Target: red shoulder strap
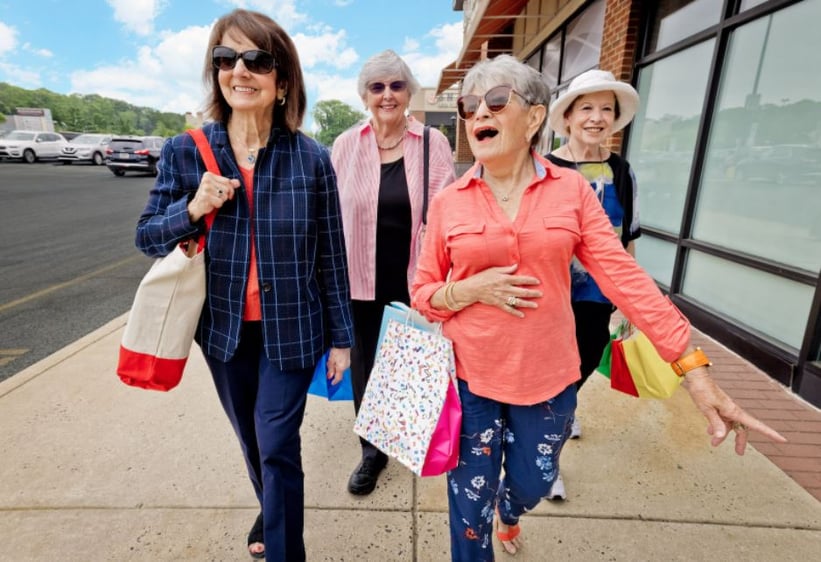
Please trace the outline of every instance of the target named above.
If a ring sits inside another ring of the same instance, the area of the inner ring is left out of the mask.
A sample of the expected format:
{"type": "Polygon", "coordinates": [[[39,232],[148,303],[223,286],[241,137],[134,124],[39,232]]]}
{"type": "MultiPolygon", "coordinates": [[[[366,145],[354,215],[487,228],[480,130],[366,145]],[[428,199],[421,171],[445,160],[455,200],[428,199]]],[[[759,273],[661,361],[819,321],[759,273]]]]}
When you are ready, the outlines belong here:
{"type": "MultiPolygon", "coordinates": [[[[212,149],[205,134],[201,128],[191,129],[186,131],[193,139],[205,164],[208,171],[217,175],[221,175],[221,173],[212,149]]],[[[206,230],[210,230],[216,214],[216,210],[205,216],[206,230]]],[[[199,248],[204,248],[205,238],[204,234],[200,239],[199,248]]]]}

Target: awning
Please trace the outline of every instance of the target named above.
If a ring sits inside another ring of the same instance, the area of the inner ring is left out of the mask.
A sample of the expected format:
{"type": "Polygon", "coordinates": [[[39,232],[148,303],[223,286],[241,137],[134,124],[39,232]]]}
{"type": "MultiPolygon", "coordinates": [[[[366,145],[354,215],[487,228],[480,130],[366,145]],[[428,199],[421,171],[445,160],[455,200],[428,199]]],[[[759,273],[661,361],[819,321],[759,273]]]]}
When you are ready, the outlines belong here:
{"type": "MultiPolygon", "coordinates": [[[[436,94],[440,94],[462,79],[469,69],[477,62],[485,58],[490,58],[503,53],[510,53],[510,48],[497,48],[489,47],[487,43],[492,39],[501,39],[506,36],[500,33],[516,19],[524,17],[521,13],[527,4],[529,0],[490,1],[485,2],[483,12],[476,14],[470,23],[470,27],[465,34],[465,39],[459,58],[445,67],[441,72],[436,94]]],[[[483,9],[480,5],[476,9],[483,9]]]]}

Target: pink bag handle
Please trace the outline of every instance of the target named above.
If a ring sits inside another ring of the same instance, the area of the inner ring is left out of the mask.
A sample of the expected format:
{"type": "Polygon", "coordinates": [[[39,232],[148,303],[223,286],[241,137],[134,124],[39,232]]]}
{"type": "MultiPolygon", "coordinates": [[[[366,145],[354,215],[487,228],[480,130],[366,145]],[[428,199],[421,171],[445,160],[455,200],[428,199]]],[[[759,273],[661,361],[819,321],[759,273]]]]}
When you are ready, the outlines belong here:
{"type": "MultiPolygon", "coordinates": [[[[217,175],[221,175],[221,173],[212,149],[203,130],[199,129],[190,129],[186,131],[193,139],[205,164],[208,171],[217,175]]],[[[212,225],[217,211],[215,210],[205,216],[206,230],[200,237],[198,244],[198,252],[203,250],[205,246],[206,236],[212,225]]]]}

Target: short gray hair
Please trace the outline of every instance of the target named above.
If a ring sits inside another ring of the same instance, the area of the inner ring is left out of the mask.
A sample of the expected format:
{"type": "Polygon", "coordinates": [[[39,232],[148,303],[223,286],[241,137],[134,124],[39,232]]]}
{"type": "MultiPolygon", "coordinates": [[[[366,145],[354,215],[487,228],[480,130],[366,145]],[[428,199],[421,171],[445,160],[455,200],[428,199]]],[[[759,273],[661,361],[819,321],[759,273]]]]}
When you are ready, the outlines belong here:
{"type": "MultiPolygon", "coordinates": [[[[548,110],[550,95],[550,87],[545,77],[533,68],[521,62],[511,55],[498,55],[497,57],[480,61],[468,71],[462,82],[462,95],[469,94],[474,91],[485,92],[495,86],[506,84],[512,86],[514,90],[536,105],[541,104],[548,110]]],[[[544,128],[544,122],[541,128],[536,132],[531,140],[531,146],[537,146],[544,128]]],[[[514,96],[519,103],[523,103],[518,97],[514,96]]]]}
{"type": "Polygon", "coordinates": [[[365,99],[368,84],[374,81],[390,77],[394,77],[407,82],[409,91],[411,96],[416,94],[420,89],[420,85],[414,77],[408,65],[392,50],[388,49],[369,58],[363,66],[359,74],[357,87],[360,98],[365,99]]]}

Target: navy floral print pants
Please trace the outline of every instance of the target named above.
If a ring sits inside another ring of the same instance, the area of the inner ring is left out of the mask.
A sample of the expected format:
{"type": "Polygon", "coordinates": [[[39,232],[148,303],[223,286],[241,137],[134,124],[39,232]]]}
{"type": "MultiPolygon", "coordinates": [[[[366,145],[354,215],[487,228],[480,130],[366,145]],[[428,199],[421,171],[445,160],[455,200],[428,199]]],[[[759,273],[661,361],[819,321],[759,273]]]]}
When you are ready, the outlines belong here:
{"type": "Polygon", "coordinates": [[[559,453],[568,437],[577,402],[575,383],[569,386],[558,395],[544,402],[529,406],[509,405],[472,394],[464,381],[458,380],[463,412],[459,464],[447,475],[452,561],[457,562],[485,562],[494,560],[492,536],[494,512],[497,508],[502,521],[509,525],[516,524],[522,514],[532,509],[548,494],[559,472],[559,453]],[[501,478],[502,468],[505,476],[501,478]]]}

